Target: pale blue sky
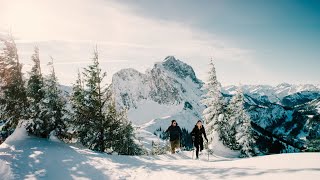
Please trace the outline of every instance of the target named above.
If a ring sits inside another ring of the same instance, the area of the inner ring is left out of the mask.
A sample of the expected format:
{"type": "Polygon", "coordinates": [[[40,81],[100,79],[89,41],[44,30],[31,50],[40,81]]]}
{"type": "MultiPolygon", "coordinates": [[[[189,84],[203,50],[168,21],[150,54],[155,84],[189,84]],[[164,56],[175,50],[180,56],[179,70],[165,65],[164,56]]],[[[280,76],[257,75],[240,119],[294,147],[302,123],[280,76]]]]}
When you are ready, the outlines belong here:
{"type": "Polygon", "coordinates": [[[240,47],[254,50],[254,60],[266,69],[280,76],[277,81],[292,81],[297,78],[297,82],[301,80],[320,83],[320,1],[316,0],[308,0],[304,1],[298,0],[270,0],[266,1],[258,0],[209,0],[203,1],[181,0],[165,0],[160,3],[154,1],[142,0],[132,1],[125,1],[135,8],[136,12],[142,15],[158,19],[171,20],[187,23],[202,29],[208,32],[233,41],[240,47]]]}
{"type": "Polygon", "coordinates": [[[0,0],[0,33],[5,34],[10,28],[17,40],[19,51],[26,68],[30,67],[30,57],[33,45],[39,45],[44,65],[51,55],[56,59],[59,78],[63,84],[69,84],[73,82],[76,76],[77,68],[87,66],[94,44],[98,44],[100,50],[104,68],[110,76],[121,68],[132,67],[144,72],[147,68],[151,68],[154,62],[163,60],[167,55],[173,55],[193,66],[199,78],[205,81],[207,68],[210,57],[214,57],[216,63],[218,78],[224,85],[233,84],[275,84],[286,82],[298,84],[303,83],[309,83],[320,84],[320,1],[276,0],[263,1],[259,0],[204,0],[200,1],[184,0],[164,0],[160,1],[140,0],[128,0],[112,1],[94,0],[90,1],[80,0],[62,1],[30,0],[26,1],[10,0],[0,0]]]}

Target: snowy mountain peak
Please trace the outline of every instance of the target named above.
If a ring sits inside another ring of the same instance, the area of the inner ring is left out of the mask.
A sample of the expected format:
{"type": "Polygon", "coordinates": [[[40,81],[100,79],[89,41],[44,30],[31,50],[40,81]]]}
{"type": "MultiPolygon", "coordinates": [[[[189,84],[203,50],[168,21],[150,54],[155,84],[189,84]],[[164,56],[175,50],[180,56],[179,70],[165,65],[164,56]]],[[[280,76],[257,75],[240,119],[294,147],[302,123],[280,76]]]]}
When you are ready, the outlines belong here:
{"type": "Polygon", "coordinates": [[[163,62],[162,61],[162,65],[166,70],[170,71],[175,74],[180,78],[185,79],[188,77],[190,77],[193,82],[199,84],[203,84],[202,81],[197,78],[195,73],[192,67],[189,65],[177,59],[173,56],[167,56],[163,62]]]}
{"type": "Polygon", "coordinates": [[[282,84],[278,84],[275,88],[281,89],[286,88],[290,88],[292,85],[288,83],[280,83],[282,84]]]}
{"type": "Polygon", "coordinates": [[[173,56],[168,56],[164,59],[164,63],[166,61],[176,61],[176,58],[173,56]]]}
{"type": "Polygon", "coordinates": [[[119,71],[113,75],[113,78],[122,78],[124,80],[128,80],[133,79],[138,76],[138,77],[142,77],[143,75],[143,74],[136,70],[132,68],[126,68],[128,69],[123,69],[119,71]]]}

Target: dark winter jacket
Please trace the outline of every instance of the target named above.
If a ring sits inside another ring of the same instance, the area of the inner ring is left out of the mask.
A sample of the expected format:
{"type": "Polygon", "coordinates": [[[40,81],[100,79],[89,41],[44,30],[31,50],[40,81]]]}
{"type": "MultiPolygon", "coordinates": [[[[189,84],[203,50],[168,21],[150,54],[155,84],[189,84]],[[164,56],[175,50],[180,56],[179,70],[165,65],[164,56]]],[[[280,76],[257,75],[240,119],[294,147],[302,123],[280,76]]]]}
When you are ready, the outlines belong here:
{"type": "Polygon", "coordinates": [[[172,126],[169,126],[167,130],[164,132],[169,133],[170,139],[170,141],[174,141],[175,140],[180,139],[180,138],[182,134],[182,132],[179,126],[178,125],[174,126],[170,125],[172,126]]]}
{"type": "Polygon", "coordinates": [[[191,135],[194,139],[194,142],[197,143],[203,143],[203,139],[202,135],[204,136],[207,141],[206,133],[205,130],[203,126],[199,129],[197,125],[196,124],[191,133],[191,135]]]}

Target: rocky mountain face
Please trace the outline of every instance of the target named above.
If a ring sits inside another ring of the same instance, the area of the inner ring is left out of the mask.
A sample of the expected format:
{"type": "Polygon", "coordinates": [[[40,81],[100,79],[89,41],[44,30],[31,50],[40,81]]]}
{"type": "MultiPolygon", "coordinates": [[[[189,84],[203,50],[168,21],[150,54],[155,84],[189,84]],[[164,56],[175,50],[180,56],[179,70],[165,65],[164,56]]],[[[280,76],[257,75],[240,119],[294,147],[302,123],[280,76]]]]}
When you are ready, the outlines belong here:
{"type": "Polygon", "coordinates": [[[293,107],[299,105],[307,103],[313,100],[318,99],[320,98],[320,90],[318,91],[305,91],[299,92],[286,96],[285,97],[281,99],[280,103],[285,106],[293,107]]]}
{"type": "MultiPolygon", "coordinates": [[[[169,119],[175,117],[183,124],[189,124],[191,120],[199,119],[202,115],[203,107],[200,102],[203,93],[202,90],[203,82],[197,78],[192,67],[177,59],[172,56],[168,56],[161,62],[155,63],[152,69],[148,70],[144,74],[132,69],[124,69],[113,75],[112,82],[112,86],[118,108],[125,108],[129,109],[129,118],[133,123],[141,125],[141,124],[150,122],[151,120],[159,118],[169,119]],[[181,119],[177,114],[181,113],[185,114],[186,112],[191,113],[192,118],[185,120],[181,119]],[[144,118],[144,116],[150,117],[150,119],[140,120],[144,118]],[[139,116],[136,112],[141,112],[139,116]]],[[[170,124],[166,121],[164,128],[170,124]]]]}
{"type": "Polygon", "coordinates": [[[172,56],[168,56],[163,62],[156,63],[152,69],[143,74],[133,69],[124,69],[114,74],[112,79],[113,91],[115,92],[115,96],[117,100],[117,105],[121,107],[125,107],[129,109],[133,108],[137,108],[137,105],[140,101],[149,100],[162,104],[167,104],[174,105],[172,104],[190,103],[195,104],[194,100],[199,100],[199,98],[202,94],[201,87],[203,86],[203,82],[197,78],[191,66],[188,65],[176,59],[172,56]],[[193,102],[187,102],[192,100],[193,102]]]}
{"type": "MultiPolygon", "coordinates": [[[[202,89],[204,83],[196,77],[195,73],[192,67],[172,56],[168,56],[164,61],[156,63],[151,70],[147,70],[144,74],[132,69],[124,69],[113,75],[112,82],[112,87],[114,92],[117,105],[120,108],[127,108],[129,120],[146,131],[152,133],[160,129],[164,130],[169,126],[172,119],[177,120],[180,126],[190,130],[198,119],[202,119],[202,113],[204,109],[200,102],[201,98],[204,93],[202,89]]],[[[320,87],[315,85],[292,85],[284,83],[274,87],[266,85],[246,85],[242,86],[245,96],[245,106],[251,117],[253,126],[257,133],[260,151],[267,153],[273,153],[298,151],[302,149],[307,139],[312,138],[320,137],[319,113],[320,109],[320,87]]],[[[237,87],[235,86],[223,87],[223,94],[227,102],[231,98],[237,87]]]]}

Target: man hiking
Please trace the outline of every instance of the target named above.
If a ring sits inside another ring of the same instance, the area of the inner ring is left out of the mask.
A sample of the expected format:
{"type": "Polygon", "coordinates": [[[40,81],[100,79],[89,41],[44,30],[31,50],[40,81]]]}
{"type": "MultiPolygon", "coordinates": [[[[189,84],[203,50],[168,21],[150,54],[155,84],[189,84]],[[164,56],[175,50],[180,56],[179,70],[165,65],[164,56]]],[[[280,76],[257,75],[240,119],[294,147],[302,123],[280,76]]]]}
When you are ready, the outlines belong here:
{"type": "Polygon", "coordinates": [[[174,154],[175,154],[175,150],[179,148],[180,148],[180,140],[182,133],[180,128],[175,120],[172,120],[171,122],[171,126],[169,126],[167,130],[164,132],[169,133],[170,139],[171,149],[171,153],[174,154]]]}
{"type": "Polygon", "coordinates": [[[202,124],[202,121],[200,120],[198,120],[197,123],[193,129],[191,133],[192,139],[193,142],[195,147],[196,147],[196,159],[199,159],[199,151],[200,149],[200,153],[203,149],[203,139],[202,134],[208,143],[208,140],[206,136],[205,130],[202,124]]]}

